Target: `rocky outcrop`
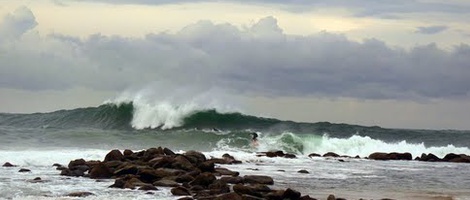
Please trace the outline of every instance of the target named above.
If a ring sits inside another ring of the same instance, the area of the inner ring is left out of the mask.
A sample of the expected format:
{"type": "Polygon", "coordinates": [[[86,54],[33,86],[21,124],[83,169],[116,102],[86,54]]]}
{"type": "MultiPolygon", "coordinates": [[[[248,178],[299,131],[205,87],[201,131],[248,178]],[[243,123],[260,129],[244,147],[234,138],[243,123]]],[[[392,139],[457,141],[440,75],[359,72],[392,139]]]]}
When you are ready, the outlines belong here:
{"type": "Polygon", "coordinates": [[[3,164],[2,167],[15,167],[17,166],[10,163],[11,162],[7,162],[3,164]]]}
{"type": "Polygon", "coordinates": [[[409,153],[395,153],[397,152],[390,153],[376,152],[371,154],[367,157],[370,159],[377,160],[412,160],[412,155],[409,153]]]}

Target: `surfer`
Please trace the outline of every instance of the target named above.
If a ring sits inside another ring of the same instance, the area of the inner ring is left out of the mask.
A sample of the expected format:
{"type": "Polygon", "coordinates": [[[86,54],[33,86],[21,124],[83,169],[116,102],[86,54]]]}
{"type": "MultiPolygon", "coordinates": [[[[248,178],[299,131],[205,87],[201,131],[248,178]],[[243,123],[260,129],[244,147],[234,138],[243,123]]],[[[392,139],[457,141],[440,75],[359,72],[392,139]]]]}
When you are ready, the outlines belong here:
{"type": "Polygon", "coordinates": [[[254,147],[258,146],[259,145],[257,137],[258,137],[258,134],[255,132],[253,132],[252,135],[251,146],[254,147]]]}

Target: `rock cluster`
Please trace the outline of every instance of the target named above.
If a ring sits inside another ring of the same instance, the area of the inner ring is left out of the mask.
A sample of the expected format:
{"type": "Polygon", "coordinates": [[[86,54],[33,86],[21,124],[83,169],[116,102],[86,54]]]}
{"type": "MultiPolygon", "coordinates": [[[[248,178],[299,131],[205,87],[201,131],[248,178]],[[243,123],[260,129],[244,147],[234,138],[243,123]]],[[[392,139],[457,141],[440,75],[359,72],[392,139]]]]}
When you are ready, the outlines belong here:
{"type": "Polygon", "coordinates": [[[158,187],[171,187],[171,193],[176,196],[185,196],[180,199],[276,199],[301,199],[303,200],[314,199],[308,196],[302,196],[301,193],[290,188],[278,190],[279,189],[272,189],[267,185],[273,185],[274,181],[271,177],[262,175],[251,175],[239,176],[239,173],[219,166],[217,168],[215,164],[235,164],[242,163],[226,153],[222,158],[206,158],[204,154],[196,151],[188,151],[181,154],[177,154],[167,148],[158,147],[136,152],[130,150],[126,150],[122,153],[118,150],[112,150],[105,157],[103,161],[87,161],[80,159],[70,161],[67,167],[56,165],[61,171],[61,175],[70,176],[82,176],[95,179],[112,178],[116,181],[109,187],[120,188],[126,188],[142,190],[158,190],[158,187]]]}

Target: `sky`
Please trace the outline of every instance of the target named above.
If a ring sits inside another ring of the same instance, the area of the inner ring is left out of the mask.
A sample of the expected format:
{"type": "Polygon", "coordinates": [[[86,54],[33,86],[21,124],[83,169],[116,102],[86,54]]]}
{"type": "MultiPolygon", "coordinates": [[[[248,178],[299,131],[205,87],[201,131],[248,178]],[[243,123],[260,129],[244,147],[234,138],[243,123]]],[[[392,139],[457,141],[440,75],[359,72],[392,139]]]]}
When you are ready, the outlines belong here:
{"type": "Polygon", "coordinates": [[[205,94],[209,98],[220,98],[223,103],[238,108],[247,114],[304,122],[324,121],[394,128],[442,129],[470,129],[470,2],[465,0],[438,1],[434,0],[295,0],[291,1],[271,0],[149,0],[0,0],[0,112],[30,113],[99,105],[108,100],[131,94],[138,99],[144,91],[161,98],[179,99],[179,104],[205,94]],[[188,91],[185,96],[177,95],[175,91],[188,91]]]}

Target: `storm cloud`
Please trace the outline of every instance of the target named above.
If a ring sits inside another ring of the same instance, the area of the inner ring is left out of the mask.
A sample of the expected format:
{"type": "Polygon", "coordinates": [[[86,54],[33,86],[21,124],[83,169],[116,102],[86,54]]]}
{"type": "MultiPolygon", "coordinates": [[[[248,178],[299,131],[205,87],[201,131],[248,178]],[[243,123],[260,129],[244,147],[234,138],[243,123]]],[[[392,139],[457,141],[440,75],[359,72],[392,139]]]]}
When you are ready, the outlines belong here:
{"type": "Polygon", "coordinates": [[[209,89],[216,86],[229,92],[244,95],[285,96],[348,97],[362,99],[417,99],[440,98],[468,98],[470,93],[470,46],[465,44],[456,46],[450,50],[444,50],[433,44],[418,46],[411,49],[404,49],[388,46],[385,42],[375,39],[367,39],[360,42],[353,41],[342,35],[324,32],[306,36],[285,34],[277,24],[276,18],[268,16],[248,27],[240,28],[230,24],[215,24],[210,21],[202,21],[189,25],[175,33],[151,33],[142,38],[132,38],[95,34],[82,39],[65,35],[54,34],[43,37],[31,30],[37,22],[33,15],[28,15],[26,10],[9,14],[1,25],[3,34],[16,33],[16,37],[0,44],[0,87],[27,90],[63,90],[76,87],[82,87],[97,90],[111,90],[120,91],[133,87],[162,82],[175,86],[195,86],[209,89]]]}
{"type": "Polygon", "coordinates": [[[416,33],[425,34],[436,34],[444,31],[448,29],[448,26],[440,25],[436,25],[438,26],[419,27],[417,27],[417,29],[416,33]]]}

